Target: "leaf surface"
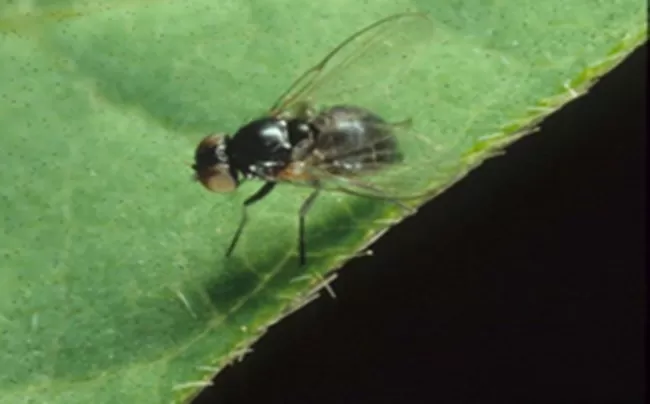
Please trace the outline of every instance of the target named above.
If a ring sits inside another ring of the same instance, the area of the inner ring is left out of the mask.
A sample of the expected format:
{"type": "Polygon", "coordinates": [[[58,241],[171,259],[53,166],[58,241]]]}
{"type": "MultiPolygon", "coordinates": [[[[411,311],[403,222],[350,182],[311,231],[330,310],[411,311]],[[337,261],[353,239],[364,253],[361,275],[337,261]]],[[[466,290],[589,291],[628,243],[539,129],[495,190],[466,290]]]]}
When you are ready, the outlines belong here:
{"type": "MultiPolygon", "coordinates": [[[[297,209],[310,190],[283,186],[250,211],[250,223],[232,259],[222,257],[239,220],[241,202],[260,185],[247,183],[236,194],[214,195],[192,182],[189,166],[197,141],[208,132],[230,132],[268,108],[295,78],[353,32],[386,15],[407,10],[428,12],[435,27],[435,40],[421,50],[398,105],[413,118],[427,138],[419,147],[433,162],[403,175],[432,197],[557,108],[574,98],[646,39],[646,2],[635,0],[506,1],[452,0],[301,3],[278,1],[215,2],[211,1],[23,1],[0,1],[0,118],[2,129],[0,184],[0,348],[0,403],[167,403],[190,398],[213,374],[243,352],[267,327],[309,299],[330,271],[355,255],[404,213],[390,204],[337,194],[322,196],[308,217],[309,266],[299,269],[296,256],[297,209]]],[[[386,85],[403,76],[373,78],[386,85]]]]}

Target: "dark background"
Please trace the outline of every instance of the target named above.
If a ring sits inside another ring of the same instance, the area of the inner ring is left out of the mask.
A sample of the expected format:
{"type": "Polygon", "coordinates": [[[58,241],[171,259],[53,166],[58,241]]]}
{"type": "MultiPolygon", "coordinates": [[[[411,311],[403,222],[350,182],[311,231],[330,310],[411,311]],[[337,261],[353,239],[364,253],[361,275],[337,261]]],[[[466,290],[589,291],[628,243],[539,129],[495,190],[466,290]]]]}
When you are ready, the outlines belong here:
{"type": "Polygon", "coordinates": [[[346,265],[333,285],[338,299],[325,296],[270,329],[243,362],[228,368],[215,379],[215,386],[203,392],[194,404],[297,403],[301,404],[394,403],[523,403],[622,404],[643,402],[645,310],[645,193],[646,69],[647,45],[636,52],[584,96],[544,121],[541,132],[523,139],[508,148],[507,155],[489,161],[374,244],[375,257],[356,259],[346,265]]]}

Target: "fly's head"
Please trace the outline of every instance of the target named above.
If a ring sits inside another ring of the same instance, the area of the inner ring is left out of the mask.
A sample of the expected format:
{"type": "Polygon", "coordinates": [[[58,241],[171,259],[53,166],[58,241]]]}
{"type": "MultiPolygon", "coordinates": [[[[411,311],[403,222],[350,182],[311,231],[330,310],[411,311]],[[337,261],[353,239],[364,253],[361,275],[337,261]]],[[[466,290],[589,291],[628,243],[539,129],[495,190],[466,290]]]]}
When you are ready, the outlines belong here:
{"type": "Polygon", "coordinates": [[[195,180],[199,181],[204,187],[213,192],[227,192],[234,191],[239,184],[236,171],[231,167],[227,151],[229,137],[224,134],[214,134],[207,136],[201,140],[195,151],[195,160],[192,168],[195,172],[194,176],[195,180]]]}

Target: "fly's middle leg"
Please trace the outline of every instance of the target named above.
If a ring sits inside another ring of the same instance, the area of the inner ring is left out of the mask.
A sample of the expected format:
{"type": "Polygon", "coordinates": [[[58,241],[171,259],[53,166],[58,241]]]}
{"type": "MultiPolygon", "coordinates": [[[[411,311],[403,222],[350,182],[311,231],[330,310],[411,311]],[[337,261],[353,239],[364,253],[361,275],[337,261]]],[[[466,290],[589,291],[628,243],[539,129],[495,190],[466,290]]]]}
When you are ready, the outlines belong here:
{"type": "Polygon", "coordinates": [[[315,188],[312,192],[303,203],[299,211],[299,227],[298,242],[300,265],[301,266],[305,265],[306,261],[305,233],[305,218],[307,214],[313,205],[314,202],[320,193],[321,189],[320,184],[317,182],[313,184],[315,188]]]}

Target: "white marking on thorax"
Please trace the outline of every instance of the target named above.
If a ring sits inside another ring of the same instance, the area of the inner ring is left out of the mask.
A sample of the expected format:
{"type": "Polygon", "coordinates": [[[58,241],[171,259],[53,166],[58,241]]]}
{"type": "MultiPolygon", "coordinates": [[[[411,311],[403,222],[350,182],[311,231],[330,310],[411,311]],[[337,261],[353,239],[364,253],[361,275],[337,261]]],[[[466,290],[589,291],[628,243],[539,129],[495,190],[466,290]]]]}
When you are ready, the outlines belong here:
{"type": "MultiPolygon", "coordinates": [[[[264,129],[264,137],[273,138],[277,144],[280,144],[282,148],[289,149],[291,146],[286,135],[286,131],[281,129],[277,127],[272,126],[264,129]]],[[[286,127],[286,122],[280,121],[283,125],[281,126],[286,127]]]]}

